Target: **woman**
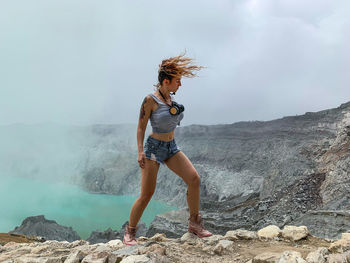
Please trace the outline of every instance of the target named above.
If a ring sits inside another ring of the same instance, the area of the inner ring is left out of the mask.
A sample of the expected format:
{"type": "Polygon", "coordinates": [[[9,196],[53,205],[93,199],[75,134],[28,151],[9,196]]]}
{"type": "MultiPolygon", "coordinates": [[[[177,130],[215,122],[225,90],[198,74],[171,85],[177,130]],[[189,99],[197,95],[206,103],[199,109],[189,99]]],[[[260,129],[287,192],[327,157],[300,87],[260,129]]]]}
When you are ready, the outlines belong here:
{"type": "Polygon", "coordinates": [[[188,231],[195,234],[199,237],[205,237],[213,235],[203,227],[201,215],[199,214],[200,192],[200,177],[191,162],[184,153],[179,150],[174,139],[174,130],[183,118],[184,107],[180,104],[176,103],[170,93],[175,94],[181,84],[181,77],[193,77],[197,75],[193,72],[201,69],[201,66],[191,65],[192,59],[186,57],[182,54],[178,56],[163,60],[159,67],[157,88],[155,92],[146,96],[141,106],[140,114],[137,131],[138,157],[138,162],[141,169],[141,192],[139,197],[132,206],[129,221],[124,234],[123,243],[127,245],[133,245],[137,244],[136,237],[137,224],[142,215],[154,192],[156,187],[157,172],[161,163],[167,165],[167,167],[184,180],[187,185],[187,201],[190,213],[188,231]],[[148,120],[151,120],[152,131],[145,144],[145,149],[143,149],[144,136],[148,120]]]}

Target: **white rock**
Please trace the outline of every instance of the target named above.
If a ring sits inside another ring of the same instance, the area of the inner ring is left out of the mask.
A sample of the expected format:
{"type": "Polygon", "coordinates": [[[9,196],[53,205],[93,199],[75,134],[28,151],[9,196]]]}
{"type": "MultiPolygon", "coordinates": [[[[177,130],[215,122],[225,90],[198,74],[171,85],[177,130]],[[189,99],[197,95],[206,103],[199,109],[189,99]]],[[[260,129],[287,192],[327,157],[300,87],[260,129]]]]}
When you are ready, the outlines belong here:
{"type": "Polygon", "coordinates": [[[252,263],[275,263],[280,257],[280,253],[264,252],[266,253],[263,253],[256,255],[252,261],[252,263]]]}
{"type": "Polygon", "coordinates": [[[108,259],[109,253],[105,251],[101,251],[103,252],[98,252],[90,254],[83,258],[84,259],[80,262],[83,263],[106,263],[106,262],[108,259]]]}
{"type": "Polygon", "coordinates": [[[12,241],[7,243],[3,246],[6,247],[16,247],[21,246],[21,244],[16,242],[14,242],[12,241]]]}
{"type": "Polygon", "coordinates": [[[100,243],[96,243],[90,246],[93,246],[97,247],[105,245],[105,243],[101,242],[100,243]]]}
{"type": "Polygon", "coordinates": [[[37,257],[24,256],[16,258],[16,261],[13,262],[20,263],[55,263],[62,263],[62,260],[60,258],[50,257],[37,257]]]}
{"type": "Polygon", "coordinates": [[[74,251],[73,251],[69,254],[67,258],[64,262],[65,263],[80,263],[83,258],[87,256],[87,253],[80,250],[76,250],[74,251]]]}
{"type": "Polygon", "coordinates": [[[63,240],[65,241],[60,241],[61,244],[65,247],[70,246],[71,243],[69,241],[63,240]]]}
{"type": "Polygon", "coordinates": [[[34,242],[32,243],[27,243],[27,246],[32,247],[36,247],[42,245],[42,242],[34,242]]]}
{"type": "Polygon", "coordinates": [[[258,237],[261,238],[273,239],[274,237],[278,237],[281,233],[281,231],[279,227],[274,225],[270,225],[266,227],[261,229],[257,232],[258,237]]]}
{"type": "Polygon", "coordinates": [[[0,254],[0,261],[1,263],[6,262],[9,260],[10,260],[10,263],[13,263],[13,260],[10,258],[12,258],[7,252],[6,254],[4,253],[2,254],[0,254]]]}
{"type": "Polygon", "coordinates": [[[95,248],[94,252],[107,251],[111,251],[112,249],[110,246],[104,243],[96,247],[96,250],[95,248]]]}
{"type": "Polygon", "coordinates": [[[131,246],[124,246],[121,248],[117,250],[112,252],[111,254],[115,254],[115,255],[124,257],[127,256],[139,254],[138,253],[141,248],[142,250],[142,246],[138,245],[135,245],[131,246]]]}
{"type": "Polygon", "coordinates": [[[252,231],[245,230],[241,229],[237,229],[237,230],[226,231],[228,232],[225,235],[225,239],[231,240],[233,241],[239,239],[244,239],[249,240],[258,238],[256,232],[252,231]]]}
{"type": "Polygon", "coordinates": [[[77,247],[78,246],[87,245],[91,244],[87,241],[85,240],[78,240],[71,242],[69,246],[71,248],[77,247]]]}
{"type": "MultiPolygon", "coordinates": [[[[9,252],[11,255],[22,256],[20,255],[30,254],[32,249],[31,247],[21,246],[23,247],[17,247],[14,249],[9,250],[8,254],[9,252]]],[[[33,254],[33,256],[37,256],[35,255],[33,254]]]]}
{"type": "Polygon", "coordinates": [[[140,236],[140,237],[136,239],[139,241],[145,241],[149,240],[149,238],[144,236],[140,236]]]}
{"type": "Polygon", "coordinates": [[[225,250],[226,250],[233,245],[233,242],[229,240],[220,240],[218,244],[215,246],[213,250],[216,254],[221,255],[223,254],[225,250]]]}
{"type": "Polygon", "coordinates": [[[48,245],[41,245],[43,246],[38,246],[31,249],[31,253],[34,254],[39,254],[46,251],[50,249],[50,246],[48,245]]]}
{"type": "Polygon", "coordinates": [[[190,244],[195,244],[199,238],[196,235],[189,232],[187,232],[180,238],[181,242],[186,242],[190,244]]]}
{"type": "Polygon", "coordinates": [[[145,263],[150,262],[150,258],[147,257],[143,255],[132,255],[130,256],[129,256],[123,259],[120,263],[145,263]]]}
{"type": "Polygon", "coordinates": [[[211,245],[212,245],[218,242],[224,238],[222,235],[213,235],[211,236],[202,238],[202,242],[203,240],[206,244],[211,245]]]}
{"type": "Polygon", "coordinates": [[[152,237],[149,239],[151,240],[159,242],[163,241],[167,241],[169,239],[167,239],[165,234],[163,233],[160,233],[156,234],[152,237]]]}
{"type": "Polygon", "coordinates": [[[224,237],[225,239],[234,241],[239,239],[236,234],[236,230],[230,230],[232,231],[227,231],[224,237]]]}
{"type": "Polygon", "coordinates": [[[282,236],[285,238],[295,241],[297,241],[307,237],[309,234],[309,232],[306,226],[298,226],[300,227],[294,226],[288,226],[288,225],[284,227],[282,231],[282,236]]]}
{"type": "Polygon", "coordinates": [[[350,233],[342,233],[341,238],[342,239],[346,240],[350,240],[350,233]]]}
{"type": "Polygon", "coordinates": [[[221,255],[223,254],[224,250],[224,248],[222,246],[218,245],[216,245],[213,250],[216,254],[221,255]]]}
{"type": "Polygon", "coordinates": [[[232,246],[233,244],[233,242],[228,240],[220,240],[218,244],[219,245],[220,245],[225,249],[226,249],[232,246]]]}
{"type": "Polygon", "coordinates": [[[71,248],[71,252],[74,251],[82,251],[88,253],[86,254],[92,253],[95,248],[94,248],[89,245],[82,245],[80,246],[76,246],[78,247],[71,248]]]}
{"type": "Polygon", "coordinates": [[[341,239],[341,240],[336,241],[332,243],[331,244],[328,249],[333,253],[342,253],[347,251],[350,250],[350,240],[345,239],[341,239]]]}
{"type": "Polygon", "coordinates": [[[56,246],[60,245],[60,241],[54,240],[48,240],[42,243],[43,244],[52,246],[56,246]]]}
{"type": "Polygon", "coordinates": [[[316,251],[311,252],[307,255],[306,260],[309,263],[326,263],[326,261],[327,261],[325,256],[330,253],[329,252],[328,249],[323,247],[321,247],[316,250],[316,251]]]}
{"type": "Polygon", "coordinates": [[[123,246],[124,245],[121,240],[117,239],[113,240],[111,240],[106,244],[113,248],[116,249],[114,248],[119,248],[123,246]]]}
{"type": "Polygon", "coordinates": [[[348,251],[348,252],[340,254],[331,254],[328,256],[328,260],[327,263],[346,263],[350,262],[350,251],[348,251]]]}
{"type": "Polygon", "coordinates": [[[304,260],[299,252],[293,251],[284,251],[279,260],[275,262],[278,263],[306,263],[308,262],[304,260]]]}
{"type": "Polygon", "coordinates": [[[206,252],[210,252],[212,250],[212,246],[204,246],[202,249],[202,251],[206,252]]]}

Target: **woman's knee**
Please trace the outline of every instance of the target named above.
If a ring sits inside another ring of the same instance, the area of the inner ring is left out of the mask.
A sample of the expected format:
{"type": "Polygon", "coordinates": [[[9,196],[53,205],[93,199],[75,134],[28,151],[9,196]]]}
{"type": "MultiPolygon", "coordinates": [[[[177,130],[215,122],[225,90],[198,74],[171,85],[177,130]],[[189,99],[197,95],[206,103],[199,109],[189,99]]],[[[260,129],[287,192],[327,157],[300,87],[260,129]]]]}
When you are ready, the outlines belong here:
{"type": "Polygon", "coordinates": [[[196,171],[194,172],[193,173],[190,178],[189,183],[188,185],[192,187],[199,187],[200,185],[200,177],[196,171]]]}

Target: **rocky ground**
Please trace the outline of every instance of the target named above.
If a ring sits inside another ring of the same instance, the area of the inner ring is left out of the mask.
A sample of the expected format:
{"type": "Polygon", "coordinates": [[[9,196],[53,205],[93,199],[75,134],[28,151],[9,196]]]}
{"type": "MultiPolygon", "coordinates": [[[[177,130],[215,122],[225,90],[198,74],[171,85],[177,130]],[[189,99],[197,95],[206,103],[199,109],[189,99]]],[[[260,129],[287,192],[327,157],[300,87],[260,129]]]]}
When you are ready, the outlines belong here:
{"type": "Polygon", "coordinates": [[[215,235],[211,237],[200,239],[191,233],[186,233],[180,238],[168,238],[163,234],[155,234],[152,238],[142,237],[137,238],[138,246],[124,246],[119,238],[105,243],[92,244],[84,240],[78,240],[71,242],[50,240],[44,241],[39,237],[10,234],[0,234],[0,262],[9,263],[71,263],[75,262],[92,263],[111,263],[152,262],[156,263],[179,262],[220,262],[263,263],[267,262],[288,263],[303,263],[350,262],[350,233],[343,233],[342,238],[338,240],[323,239],[310,235],[306,226],[297,227],[286,226],[281,230],[276,226],[272,225],[256,231],[239,230],[229,231],[224,235],[215,235]]]}

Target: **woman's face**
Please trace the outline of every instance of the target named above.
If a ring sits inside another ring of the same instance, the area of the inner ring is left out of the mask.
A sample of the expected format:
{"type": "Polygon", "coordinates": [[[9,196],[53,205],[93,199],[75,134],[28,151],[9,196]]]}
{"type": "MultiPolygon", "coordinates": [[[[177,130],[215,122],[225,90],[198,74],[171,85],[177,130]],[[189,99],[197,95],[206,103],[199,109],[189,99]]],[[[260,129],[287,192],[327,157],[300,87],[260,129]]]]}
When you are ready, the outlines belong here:
{"type": "Polygon", "coordinates": [[[176,92],[178,89],[180,85],[181,87],[181,77],[173,77],[171,81],[167,87],[168,87],[168,91],[171,92],[176,92]]]}

